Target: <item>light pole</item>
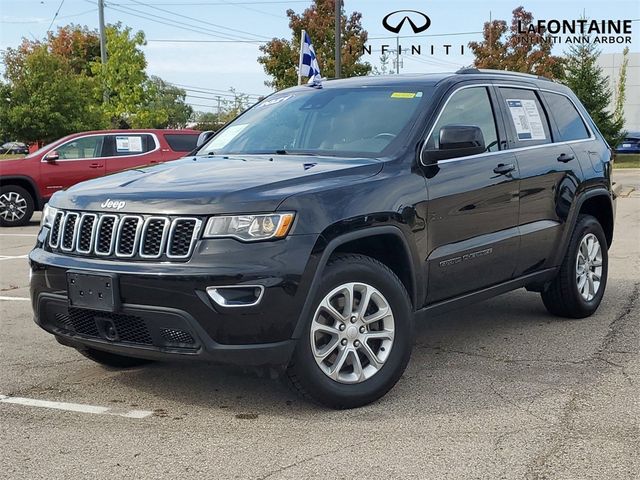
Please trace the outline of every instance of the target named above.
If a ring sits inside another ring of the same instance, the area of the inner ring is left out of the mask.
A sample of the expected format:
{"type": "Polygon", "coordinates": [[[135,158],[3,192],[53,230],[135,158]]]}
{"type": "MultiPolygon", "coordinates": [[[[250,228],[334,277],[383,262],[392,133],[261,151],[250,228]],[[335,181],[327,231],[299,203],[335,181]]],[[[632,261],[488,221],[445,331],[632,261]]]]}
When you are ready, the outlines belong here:
{"type": "Polygon", "coordinates": [[[342,0],[335,0],[335,78],[341,78],[341,42],[341,10],[342,0]]]}
{"type": "MultiPolygon", "coordinates": [[[[107,61],[106,37],[105,35],[104,12],[104,0],[98,0],[99,25],[100,43],[100,50],[102,67],[104,68],[107,61]]],[[[104,103],[107,103],[109,98],[109,92],[105,84],[103,87],[103,99],[104,103]]]]}

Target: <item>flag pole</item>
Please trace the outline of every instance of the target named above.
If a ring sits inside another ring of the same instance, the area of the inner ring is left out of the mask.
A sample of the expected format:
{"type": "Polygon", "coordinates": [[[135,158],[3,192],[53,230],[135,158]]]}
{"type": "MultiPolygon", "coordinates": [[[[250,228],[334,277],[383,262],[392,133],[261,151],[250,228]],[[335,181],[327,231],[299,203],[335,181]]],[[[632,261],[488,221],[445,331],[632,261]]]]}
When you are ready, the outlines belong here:
{"type": "Polygon", "coordinates": [[[301,32],[300,52],[299,59],[298,80],[298,85],[302,85],[302,71],[303,53],[303,49],[306,31],[303,29],[301,32]]]}

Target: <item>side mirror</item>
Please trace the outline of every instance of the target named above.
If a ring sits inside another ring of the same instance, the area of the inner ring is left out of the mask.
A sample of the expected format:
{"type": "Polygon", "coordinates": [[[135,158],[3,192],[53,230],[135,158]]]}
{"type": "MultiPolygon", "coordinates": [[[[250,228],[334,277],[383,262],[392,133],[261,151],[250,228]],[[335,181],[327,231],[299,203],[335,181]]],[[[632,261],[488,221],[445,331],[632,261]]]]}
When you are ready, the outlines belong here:
{"type": "Polygon", "coordinates": [[[200,147],[206,143],[216,132],[212,131],[205,131],[199,134],[196,145],[196,149],[200,147]]]}
{"type": "Polygon", "coordinates": [[[479,154],[485,152],[486,148],[482,131],[478,126],[470,125],[446,125],[439,130],[439,149],[433,149],[425,150],[423,154],[423,160],[426,164],[436,162],[440,160],[463,157],[479,154]]]}
{"type": "Polygon", "coordinates": [[[56,163],[56,161],[60,159],[59,153],[55,150],[51,150],[43,159],[49,163],[56,163]]]}

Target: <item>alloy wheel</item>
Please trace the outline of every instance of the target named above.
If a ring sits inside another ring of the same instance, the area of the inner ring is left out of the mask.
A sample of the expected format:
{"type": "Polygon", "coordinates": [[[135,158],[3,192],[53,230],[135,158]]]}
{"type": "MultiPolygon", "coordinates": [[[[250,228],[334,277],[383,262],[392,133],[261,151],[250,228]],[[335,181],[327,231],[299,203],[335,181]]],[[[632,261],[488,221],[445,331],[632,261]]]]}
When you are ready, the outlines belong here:
{"type": "Polygon", "coordinates": [[[379,372],[389,357],[394,340],[395,326],[393,313],[388,301],[380,291],[368,284],[355,282],[341,285],[331,291],[322,299],[311,324],[310,339],[313,356],[318,366],[328,377],[337,382],[350,384],[363,382],[379,372]]]}
{"type": "Polygon", "coordinates": [[[14,222],[23,218],[27,210],[27,200],[17,192],[10,191],[0,194],[0,217],[9,222],[14,222]]]}
{"type": "Polygon", "coordinates": [[[591,301],[596,295],[600,287],[603,267],[602,254],[601,246],[596,236],[592,232],[584,236],[579,245],[576,264],[576,279],[578,291],[584,300],[591,301]]]}

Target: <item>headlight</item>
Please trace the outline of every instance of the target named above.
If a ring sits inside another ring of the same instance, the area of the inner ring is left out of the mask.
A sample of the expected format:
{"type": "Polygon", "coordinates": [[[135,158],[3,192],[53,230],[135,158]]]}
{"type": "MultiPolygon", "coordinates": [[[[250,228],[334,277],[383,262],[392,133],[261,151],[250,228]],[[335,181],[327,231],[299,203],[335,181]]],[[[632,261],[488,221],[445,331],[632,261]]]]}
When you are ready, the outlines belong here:
{"type": "Polygon", "coordinates": [[[42,213],[41,222],[40,226],[47,226],[52,227],[53,223],[58,210],[53,207],[49,206],[49,204],[45,204],[42,213]]]}
{"type": "Polygon", "coordinates": [[[214,238],[219,237],[233,237],[245,241],[255,241],[282,238],[286,236],[293,222],[294,217],[293,213],[275,213],[271,214],[248,215],[228,216],[220,216],[212,217],[208,220],[204,234],[204,237],[214,238]]]}

